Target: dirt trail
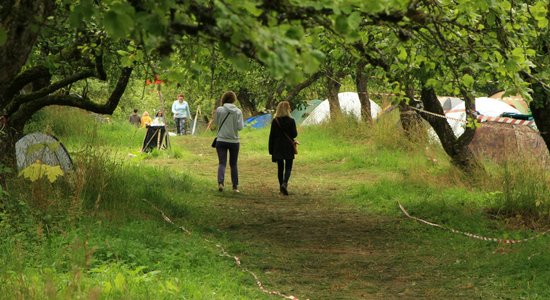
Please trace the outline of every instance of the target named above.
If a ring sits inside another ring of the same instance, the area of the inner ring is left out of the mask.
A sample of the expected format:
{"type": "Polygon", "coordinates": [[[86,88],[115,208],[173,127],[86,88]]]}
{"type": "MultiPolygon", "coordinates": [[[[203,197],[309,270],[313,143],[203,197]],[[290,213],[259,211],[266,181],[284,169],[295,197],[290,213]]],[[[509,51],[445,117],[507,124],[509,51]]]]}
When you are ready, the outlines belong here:
{"type": "Polygon", "coordinates": [[[354,181],[365,174],[322,173],[312,174],[315,166],[306,165],[297,158],[289,186],[290,196],[279,195],[276,174],[276,165],[271,162],[269,156],[259,157],[243,150],[239,158],[241,194],[235,195],[228,191],[221,193],[215,191],[215,173],[217,161],[206,141],[188,139],[177,141],[184,147],[193,142],[192,152],[202,159],[189,161],[193,166],[193,174],[212,180],[214,198],[220,198],[216,205],[221,217],[211,225],[225,233],[231,239],[245,246],[229,250],[240,257],[245,266],[256,272],[268,288],[296,296],[301,299],[353,299],[434,298],[445,297],[436,289],[419,288],[415,283],[422,280],[421,273],[411,272],[408,266],[400,266],[403,252],[414,252],[414,246],[404,244],[406,232],[400,231],[399,224],[403,220],[369,214],[335,200],[354,181]]]}

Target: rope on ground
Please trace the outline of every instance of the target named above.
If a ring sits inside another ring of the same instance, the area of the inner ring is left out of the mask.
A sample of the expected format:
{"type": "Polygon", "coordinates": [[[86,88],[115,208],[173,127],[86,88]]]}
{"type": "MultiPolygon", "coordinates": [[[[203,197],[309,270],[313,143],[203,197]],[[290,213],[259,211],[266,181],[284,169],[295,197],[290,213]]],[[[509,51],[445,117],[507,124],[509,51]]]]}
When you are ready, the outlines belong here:
{"type": "Polygon", "coordinates": [[[427,221],[410,215],[407,211],[401,204],[398,200],[398,204],[402,212],[409,218],[428,225],[439,228],[458,234],[464,235],[471,238],[485,241],[496,242],[500,244],[515,244],[530,241],[536,239],[545,235],[550,232],[550,229],[531,237],[523,239],[518,240],[510,239],[503,239],[499,238],[487,237],[482,236],[467,232],[461,231],[448,227],[427,221]]]}
{"type": "MultiPolygon", "coordinates": [[[[230,255],[221,244],[216,244],[216,247],[222,252],[221,256],[226,257],[232,258],[235,262],[235,264],[245,272],[251,274],[254,278],[260,290],[264,293],[271,295],[275,295],[285,299],[296,300],[300,300],[296,297],[291,295],[286,295],[278,291],[272,291],[265,288],[263,284],[255,273],[246,268],[242,266],[240,258],[238,256],[230,255]]],[[[148,204],[154,209],[160,213],[164,221],[177,227],[190,236],[192,233],[183,226],[180,226],[176,224],[161,210],[149,201],[145,199],[141,199],[148,204]]],[[[211,243],[213,242],[205,238],[201,238],[205,241],[211,243]]]]}

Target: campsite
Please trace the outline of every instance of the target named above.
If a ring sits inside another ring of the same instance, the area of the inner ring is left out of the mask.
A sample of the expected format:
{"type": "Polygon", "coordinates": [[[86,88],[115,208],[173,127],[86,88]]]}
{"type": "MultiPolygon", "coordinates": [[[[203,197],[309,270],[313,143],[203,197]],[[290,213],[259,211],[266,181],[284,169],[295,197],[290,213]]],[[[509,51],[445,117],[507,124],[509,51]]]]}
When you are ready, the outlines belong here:
{"type": "Polygon", "coordinates": [[[550,259],[546,252],[550,244],[550,93],[548,73],[550,10],[547,0],[486,2],[442,1],[160,1],[20,0],[0,4],[0,238],[0,299],[495,299],[549,299],[550,259]]]}

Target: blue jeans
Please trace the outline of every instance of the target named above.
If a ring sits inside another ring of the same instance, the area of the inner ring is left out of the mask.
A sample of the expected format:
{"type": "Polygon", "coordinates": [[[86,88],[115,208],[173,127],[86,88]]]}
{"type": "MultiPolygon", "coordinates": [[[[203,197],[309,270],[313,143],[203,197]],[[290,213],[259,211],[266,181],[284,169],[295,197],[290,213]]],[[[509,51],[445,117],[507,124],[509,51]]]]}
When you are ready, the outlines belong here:
{"type": "Polygon", "coordinates": [[[218,157],[219,162],[217,175],[218,183],[224,184],[224,179],[227,162],[227,154],[229,150],[229,162],[231,171],[231,175],[232,187],[236,189],[238,186],[238,171],[237,164],[239,151],[240,147],[240,143],[230,143],[221,141],[217,141],[216,145],[216,149],[218,157]]]}

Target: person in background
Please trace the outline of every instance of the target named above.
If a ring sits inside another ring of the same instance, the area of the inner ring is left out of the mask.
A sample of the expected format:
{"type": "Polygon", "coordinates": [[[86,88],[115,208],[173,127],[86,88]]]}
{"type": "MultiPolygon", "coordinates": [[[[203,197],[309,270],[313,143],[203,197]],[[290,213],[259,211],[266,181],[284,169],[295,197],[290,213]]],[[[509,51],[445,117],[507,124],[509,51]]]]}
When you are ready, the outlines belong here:
{"type": "Polygon", "coordinates": [[[141,118],[138,114],[138,109],[134,109],[132,114],[130,115],[129,120],[130,123],[135,126],[138,127],[141,125],[141,118]]]}
{"type": "Polygon", "coordinates": [[[288,101],[282,101],[277,106],[275,114],[271,124],[268,145],[268,150],[272,157],[272,162],[276,162],[278,167],[278,177],[280,188],[280,193],[284,195],[288,195],[287,185],[290,177],[295,156],[294,147],[293,143],[295,143],[294,139],[297,135],[296,123],[290,114],[291,110],[290,105],[288,101]]]}
{"type": "Polygon", "coordinates": [[[237,97],[235,93],[229,90],[228,92],[224,93],[221,99],[221,106],[216,109],[215,122],[218,128],[216,147],[219,162],[217,175],[218,185],[218,190],[221,192],[224,188],[224,179],[227,160],[227,154],[229,150],[229,161],[231,172],[232,189],[234,193],[239,193],[238,186],[238,169],[237,165],[240,146],[239,136],[238,132],[243,128],[244,124],[242,112],[235,104],[237,97]]]}
{"type": "Polygon", "coordinates": [[[146,111],[144,111],[141,118],[141,127],[144,128],[150,125],[151,125],[152,121],[151,117],[150,117],[148,112],[146,111]]]}
{"type": "Polygon", "coordinates": [[[184,94],[179,94],[174,102],[172,106],[172,112],[174,116],[177,134],[182,135],[186,134],[186,127],[187,119],[191,117],[190,109],[188,102],[184,100],[184,94]]]}
{"type": "Polygon", "coordinates": [[[165,120],[164,116],[163,111],[158,111],[155,116],[151,124],[153,125],[160,126],[164,126],[165,124],[165,120]]]}

